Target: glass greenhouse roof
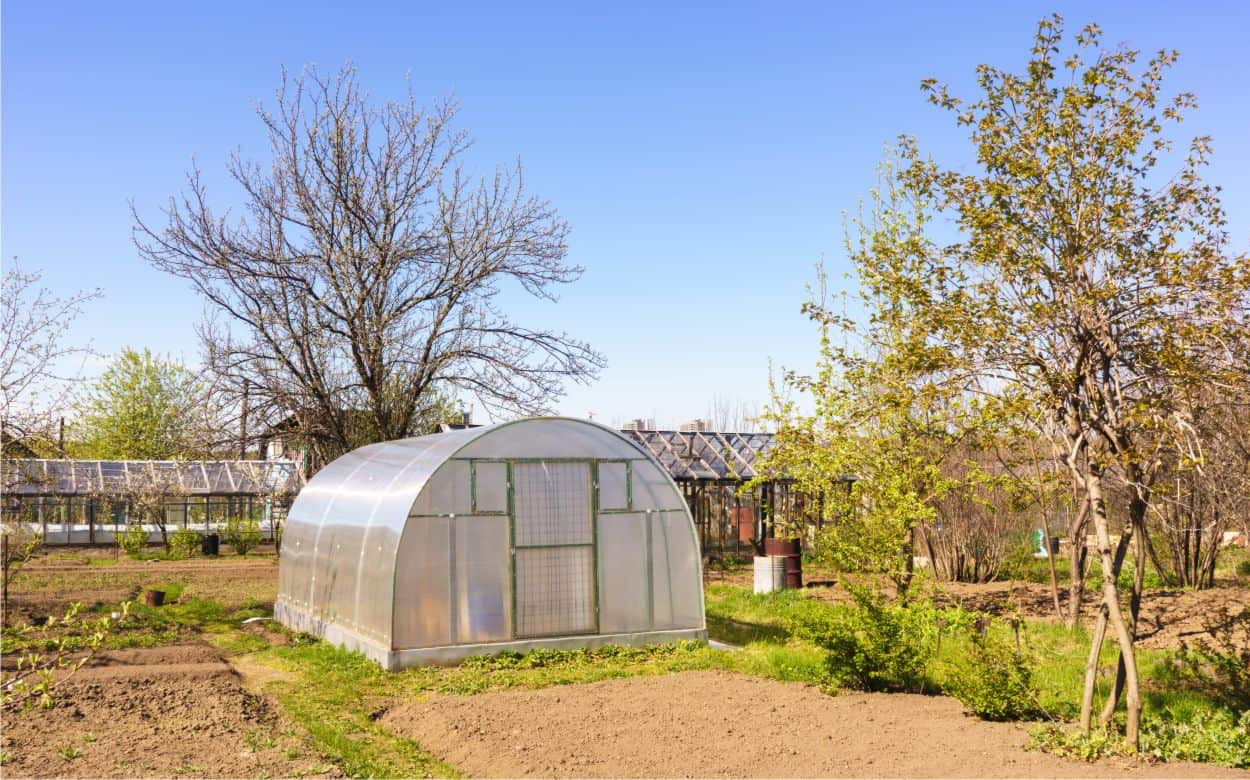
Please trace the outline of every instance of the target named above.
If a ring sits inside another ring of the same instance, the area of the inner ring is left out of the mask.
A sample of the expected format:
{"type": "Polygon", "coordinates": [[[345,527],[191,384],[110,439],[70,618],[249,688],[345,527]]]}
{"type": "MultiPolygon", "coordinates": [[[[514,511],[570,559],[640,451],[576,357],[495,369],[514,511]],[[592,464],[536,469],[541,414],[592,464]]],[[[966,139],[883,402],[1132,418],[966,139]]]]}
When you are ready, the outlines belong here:
{"type": "Polygon", "coordinates": [[[90,460],[7,460],[2,463],[4,493],[19,495],[104,495],[123,494],[142,486],[159,485],[170,493],[180,495],[237,495],[296,494],[304,483],[297,464],[290,461],[112,461],[90,460]]]}

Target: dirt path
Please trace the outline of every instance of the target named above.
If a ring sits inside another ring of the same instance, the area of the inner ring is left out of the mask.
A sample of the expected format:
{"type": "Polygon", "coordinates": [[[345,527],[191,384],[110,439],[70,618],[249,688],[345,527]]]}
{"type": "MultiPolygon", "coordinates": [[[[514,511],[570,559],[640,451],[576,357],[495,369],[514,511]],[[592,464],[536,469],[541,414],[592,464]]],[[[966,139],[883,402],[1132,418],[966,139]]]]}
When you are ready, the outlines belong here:
{"type": "Polygon", "coordinates": [[[1144,765],[1128,762],[1077,763],[1024,749],[1028,733],[1020,725],[987,723],[972,718],[954,699],[908,695],[860,694],[828,697],[813,687],[717,672],[690,672],[535,690],[512,690],[465,697],[447,696],[395,706],[381,718],[388,728],[418,740],[422,746],[471,776],[632,777],[1124,777],[1250,777],[1250,773],[1199,764],[1144,765]]]}
{"type": "Polygon", "coordinates": [[[264,698],[245,691],[240,678],[213,648],[200,643],[115,651],[99,655],[57,689],[56,705],[50,710],[34,709],[18,717],[5,716],[0,743],[8,756],[2,772],[5,777],[172,777],[284,777],[336,773],[285,728],[277,711],[264,698]]]}

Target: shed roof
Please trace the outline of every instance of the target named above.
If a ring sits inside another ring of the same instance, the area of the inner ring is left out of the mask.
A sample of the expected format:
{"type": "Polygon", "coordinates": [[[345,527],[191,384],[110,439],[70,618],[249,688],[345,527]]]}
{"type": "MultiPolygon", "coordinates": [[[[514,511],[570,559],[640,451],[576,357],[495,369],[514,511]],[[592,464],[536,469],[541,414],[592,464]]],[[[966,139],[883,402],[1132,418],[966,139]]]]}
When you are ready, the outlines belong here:
{"type": "Polygon", "coordinates": [[[668,430],[626,430],[621,433],[639,444],[662,464],[676,480],[749,480],[758,475],[756,465],[772,448],[775,438],[773,433],[747,432],[676,431],[668,430]]]}

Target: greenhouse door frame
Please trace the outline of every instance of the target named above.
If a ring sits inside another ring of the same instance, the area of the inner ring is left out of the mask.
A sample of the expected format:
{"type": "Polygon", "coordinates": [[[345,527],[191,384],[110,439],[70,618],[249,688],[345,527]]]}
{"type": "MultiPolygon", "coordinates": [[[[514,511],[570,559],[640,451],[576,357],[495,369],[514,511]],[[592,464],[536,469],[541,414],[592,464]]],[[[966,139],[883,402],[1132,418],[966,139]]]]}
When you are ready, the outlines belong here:
{"type": "Polygon", "coordinates": [[[600,633],[600,603],[598,561],[599,557],[599,469],[600,459],[578,458],[518,458],[505,460],[507,485],[507,511],[509,531],[509,560],[511,592],[511,633],[514,640],[540,639],[553,637],[595,635],[600,633]],[[584,629],[523,633],[520,619],[517,562],[518,551],[539,550],[587,549],[590,555],[589,582],[590,615],[591,623],[584,629]],[[589,538],[587,542],[517,543],[517,466],[544,464],[585,466],[588,482],[587,486],[589,530],[589,538]]]}

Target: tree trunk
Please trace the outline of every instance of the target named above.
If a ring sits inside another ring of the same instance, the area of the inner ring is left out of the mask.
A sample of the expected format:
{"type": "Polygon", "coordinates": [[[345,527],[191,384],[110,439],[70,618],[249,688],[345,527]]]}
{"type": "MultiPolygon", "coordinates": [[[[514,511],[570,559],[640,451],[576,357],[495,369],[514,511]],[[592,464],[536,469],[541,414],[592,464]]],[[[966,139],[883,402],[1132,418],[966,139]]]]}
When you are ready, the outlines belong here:
{"type": "Polygon", "coordinates": [[[1029,445],[1034,469],[1039,505],[1039,526],[1042,531],[1042,543],[1047,553],[1047,560],[1049,572],[1051,592],[1056,619],[1061,619],[1063,615],[1059,595],[1059,590],[1053,552],[1050,543],[1050,533],[1046,517],[1046,498],[1043,479],[1040,468],[1040,462],[1033,439],[1029,437],[1029,445]]]}
{"type": "MultiPolygon", "coordinates": [[[[1096,472],[1085,475],[1086,489],[1090,503],[1090,512],[1094,527],[1103,572],[1102,587],[1103,605],[1107,612],[1109,624],[1115,635],[1124,660],[1125,674],[1126,728],[1125,740],[1132,749],[1137,750],[1139,742],[1140,705],[1139,686],[1133,638],[1126,622],[1119,603],[1114,556],[1112,551],[1104,496],[1102,490],[1101,473],[1096,472]]],[[[1092,698],[1082,703],[1082,709],[1092,706],[1092,698]]]]}
{"type": "Polygon", "coordinates": [[[1093,702],[1096,689],[1098,667],[1102,648],[1105,638],[1108,621],[1106,606],[1100,606],[1086,663],[1080,719],[1080,730],[1084,736],[1089,737],[1091,731],[1093,702]]]}
{"type": "Polygon", "coordinates": [[[1086,532],[1088,525],[1088,500],[1082,500],[1079,508],[1069,527],[1069,536],[1071,541],[1069,555],[1069,590],[1067,626],[1069,630],[1075,629],[1079,622],[1083,600],[1088,551],[1085,542],[1086,532]]]}
{"type": "MultiPolygon", "coordinates": [[[[1133,538],[1134,553],[1136,565],[1130,598],[1129,625],[1129,633],[1135,643],[1137,637],[1137,628],[1144,582],[1146,559],[1146,531],[1145,524],[1146,502],[1139,496],[1135,496],[1130,505],[1130,527],[1133,538]]],[[[1105,725],[1111,721],[1127,680],[1127,670],[1124,655],[1121,651],[1117,663],[1117,671],[1113,688],[1105,704],[1100,720],[1105,725]]],[[[1122,567],[1122,563],[1127,546],[1122,539],[1117,552],[1115,569],[1117,578],[1122,567]]]]}

